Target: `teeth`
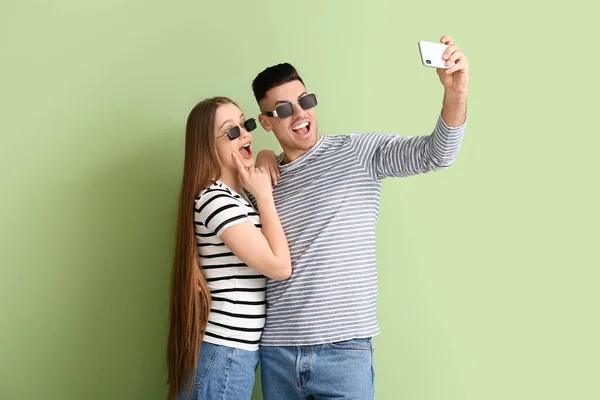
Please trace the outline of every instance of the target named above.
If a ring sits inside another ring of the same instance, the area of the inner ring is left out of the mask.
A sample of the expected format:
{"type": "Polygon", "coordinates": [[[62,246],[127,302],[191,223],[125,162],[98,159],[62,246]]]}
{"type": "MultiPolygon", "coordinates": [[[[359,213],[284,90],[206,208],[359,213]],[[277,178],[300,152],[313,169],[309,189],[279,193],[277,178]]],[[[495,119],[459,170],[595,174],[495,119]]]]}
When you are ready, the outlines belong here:
{"type": "Polygon", "coordinates": [[[247,144],[243,146],[242,147],[246,148],[250,146],[250,143],[247,144]]]}
{"type": "Polygon", "coordinates": [[[292,128],[293,130],[297,130],[305,127],[308,126],[308,122],[304,122],[304,123],[298,125],[292,128]]]}

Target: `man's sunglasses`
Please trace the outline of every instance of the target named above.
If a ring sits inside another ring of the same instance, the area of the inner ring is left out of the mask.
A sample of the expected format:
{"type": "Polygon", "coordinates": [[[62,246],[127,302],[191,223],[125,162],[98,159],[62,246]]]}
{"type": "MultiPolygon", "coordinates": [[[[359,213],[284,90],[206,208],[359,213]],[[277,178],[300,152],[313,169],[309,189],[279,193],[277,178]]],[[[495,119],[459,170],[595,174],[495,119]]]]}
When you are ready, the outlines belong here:
{"type": "Polygon", "coordinates": [[[268,117],[276,117],[282,119],[292,116],[294,112],[294,105],[298,103],[303,110],[307,110],[315,107],[318,102],[318,98],[316,94],[307,94],[298,99],[298,101],[294,103],[290,102],[283,103],[276,107],[275,111],[269,112],[263,112],[262,114],[268,117]]]}
{"type": "Polygon", "coordinates": [[[250,132],[257,128],[256,122],[257,121],[253,118],[248,119],[240,125],[227,129],[223,135],[217,136],[217,139],[224,136],[228,136],[229,140],[234,140],[238,138],[241,134],[240,126],[242,127],[248,132],[250,132]]]}

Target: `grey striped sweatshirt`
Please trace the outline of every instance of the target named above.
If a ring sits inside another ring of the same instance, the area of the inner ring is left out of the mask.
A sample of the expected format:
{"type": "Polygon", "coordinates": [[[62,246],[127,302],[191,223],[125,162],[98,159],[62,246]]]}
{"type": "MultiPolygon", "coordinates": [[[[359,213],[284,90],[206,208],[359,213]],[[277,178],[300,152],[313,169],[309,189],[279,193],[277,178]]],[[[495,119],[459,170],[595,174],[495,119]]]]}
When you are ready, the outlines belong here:
{"type": "Polygon", "coordinates": [[[376,315],[376,304],[378,296],[375,244],[375,230],[380,204],[381,180],[387,177],[403,177],[448,167],[456,158],[460,148],[465,127],[449,128],[439,116],[433,134],[426,136],[402,137],[392,134],[355,134],[335,136],[323,136],[310,151],[292,163],[280,166],[281,176],[274,190],[275,203],[290,246],[293,271],[291,278],[286,281],[267,280],[267,318],[260,344],[266,346],[295,346],[320,344],[359,338],[371,337],[380,333],[376,315]]]}

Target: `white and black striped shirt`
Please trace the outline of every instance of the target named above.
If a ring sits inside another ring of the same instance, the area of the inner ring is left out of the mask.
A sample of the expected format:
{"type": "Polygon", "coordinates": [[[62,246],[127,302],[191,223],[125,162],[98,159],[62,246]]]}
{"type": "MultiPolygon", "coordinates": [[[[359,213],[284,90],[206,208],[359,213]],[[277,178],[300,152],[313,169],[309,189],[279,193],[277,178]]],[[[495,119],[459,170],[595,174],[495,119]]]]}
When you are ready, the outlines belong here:
{"type": "Polygon", "coordinates": [[[229,346],[251,351],[258,350],[258,345],[265,322],[265,292],[266,278],[236,257],[223,243],[220,236],[227,228],[249,220],[260,230],[261,228],[259,216],[255,208],[237,193],[222,182],[217,181],[205,190],[196,198],[194,219],[200,264],[205,272],[211,294],[212,304],[204,340],[214,344],[229,346]]]}
{"type": "Polygon", "coordinates": [[[449,128],[440,117],[431,136],[402,137],[392,134],[356,134],[337,136],[323,136],[311,150],[294,162],[280,166],[281,176],[274,190],[274,199],[290,248],[293,269],[291,279],[284,281],[267,280],[267,321],[261,340],[261,346],[292,346],[313,345],[374,336],[380,332],[376,317],[377,285],[378,278],[375,251],[375,230],[380,204],[381,180],[386,177],[403,177],[448,167],[456,158],[460,148],[465,127],[449,128]]]}

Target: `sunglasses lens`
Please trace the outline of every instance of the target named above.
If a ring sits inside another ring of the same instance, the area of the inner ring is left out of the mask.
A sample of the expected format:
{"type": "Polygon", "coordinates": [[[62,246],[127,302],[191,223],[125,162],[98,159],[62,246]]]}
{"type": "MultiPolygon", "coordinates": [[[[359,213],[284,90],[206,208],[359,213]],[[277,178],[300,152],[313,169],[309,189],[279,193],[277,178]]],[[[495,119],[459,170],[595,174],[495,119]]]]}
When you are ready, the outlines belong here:
{"type": "Polygon", "coordinates": [[[315,94],[308,94],[299,99],[299,104],[303,110],[307,110],[312,108],[316,106],[317,104],[317,98],[315,94]]]}
{"type": "Polygon", "coordinates": [[[237,139],[240,135],[240,127],[238,126],[236,126],[231,128],[226,131],[226,134],[229,139],[229,140],[233,140],[237,139]]]}
{"type": "Polygon", "coordinates": [[[251,119],[246,120],[243,125],[247,132],[250,132],[256,129],[256,120],[253,118],[249,118],[251,119]]]}
{"type": "Polygon", "coordinates": [[[294,110],[292,104],[288,102],[280,105],[276,108],[277,115],[280,119],[289,117],[293,114],[294,110]]]}

